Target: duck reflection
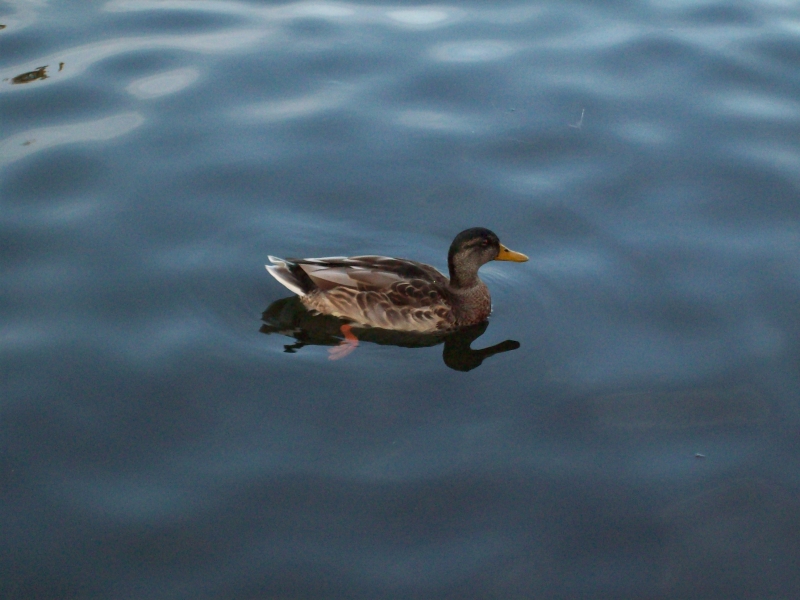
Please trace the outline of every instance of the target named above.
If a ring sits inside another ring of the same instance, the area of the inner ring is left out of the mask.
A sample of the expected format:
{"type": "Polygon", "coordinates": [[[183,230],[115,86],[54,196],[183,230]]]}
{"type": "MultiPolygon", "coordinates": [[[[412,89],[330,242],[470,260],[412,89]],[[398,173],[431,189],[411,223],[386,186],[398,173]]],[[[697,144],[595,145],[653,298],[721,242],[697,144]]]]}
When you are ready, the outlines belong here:
{"type": "Polygon", "coordinates": [[[408,332],[369,327],[363,328],[333,316],[313,313],[306,308],[296,295],[273,302],[263,313],[260,332],[266,334],[277,333],[295,338],[296,343],[285,345],[285,352],[293,353],[305,346],[312,345],[331,346],[328,357],[333,360],[342,358],[354,350],[359,341],[413,348],[434,346],[443,343],[443,360],[449,368],[460,371],[468,371],[478,367],[488,357],[520,348],[519,341],[508,340],[487,348],[475,350],[470,345],[487,330],[489,322],[485,321],[453,331],[434,333],[408,332]]]}

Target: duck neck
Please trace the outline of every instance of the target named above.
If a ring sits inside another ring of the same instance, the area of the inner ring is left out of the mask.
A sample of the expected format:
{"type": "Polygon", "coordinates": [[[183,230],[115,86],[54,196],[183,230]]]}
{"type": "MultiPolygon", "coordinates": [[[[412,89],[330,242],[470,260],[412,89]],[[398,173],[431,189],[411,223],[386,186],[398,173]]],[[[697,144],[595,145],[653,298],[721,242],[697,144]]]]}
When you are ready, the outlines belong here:
{"type": "Polygon", "coordinates": [[[456,321],[459,326],[475,324],[484,321],[489,315],[491,311],[491,301],[488,288],[475,273],[465,280],[451,270],[451,278],[450,293],[453,298],[453,309],[456,316],[456,321]]]}
{"type": "Polygon", "coordinates": [[[468,263],[466,264],[458,260],[454,255],[448,256],[448,265],[450,280],[450,287],[456,290],[467,290],[473,288],[478,285],[482,284],[478,276],[478,270],[476,266],[468,263]]]}

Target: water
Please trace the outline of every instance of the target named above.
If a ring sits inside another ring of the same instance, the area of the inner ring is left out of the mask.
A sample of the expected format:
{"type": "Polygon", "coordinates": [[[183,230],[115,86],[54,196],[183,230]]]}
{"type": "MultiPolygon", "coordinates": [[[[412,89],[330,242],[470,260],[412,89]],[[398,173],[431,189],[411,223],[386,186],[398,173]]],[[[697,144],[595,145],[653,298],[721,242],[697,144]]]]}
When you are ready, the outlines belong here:
{"type": "Polygon", "coordinates": [[[557,2],[436,5],[399,4],[122,1],[65,4],[17,0],[0,5],[0,297],[1,307],[0,595],[5,598],[795,598],[800,591],[798,400],[800,115],[800,16],[793,2],[557,2]],[[514,341],[476,362],[465,341],[447,345],[371,337],[341,361],[327,360],[339,333],[327,325],[283,335],[261,318],[289,293],[264,271],[267,256],[322,256],[376,253],[411,258],[442,268],[453,235],[470,226],[491,227],[508,246],[532,257],[528,264],[491,263],[480,272],[494,294],[491,324],[471,343],[474,351],[514,341]]]}

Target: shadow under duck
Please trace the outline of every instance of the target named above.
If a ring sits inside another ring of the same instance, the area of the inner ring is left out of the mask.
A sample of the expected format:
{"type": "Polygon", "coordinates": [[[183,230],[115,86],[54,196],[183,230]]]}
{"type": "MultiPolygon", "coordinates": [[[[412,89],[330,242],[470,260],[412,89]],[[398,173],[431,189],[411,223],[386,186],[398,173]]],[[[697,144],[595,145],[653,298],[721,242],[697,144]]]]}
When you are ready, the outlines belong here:
{"type": "Polygon", "coordinates": [[[422,333],[448,330],[477,324],[485,320],[491,312],[491,297],[487,287],[478,276],[479,267],[493,260],[523,262],[528,260],[528,256],[510,250],[501,244],[497,235],[486,228],[473,228],[460,232],[452,242],[448,254],[449,279],[431,266],[410,260],[376,256],[334,257],[297,259],[285,259],[269,256],[272,265],[265,266],[271,275],[299,297],[304,306],[310,310],[348,320],[363,326],[422,333]]]}

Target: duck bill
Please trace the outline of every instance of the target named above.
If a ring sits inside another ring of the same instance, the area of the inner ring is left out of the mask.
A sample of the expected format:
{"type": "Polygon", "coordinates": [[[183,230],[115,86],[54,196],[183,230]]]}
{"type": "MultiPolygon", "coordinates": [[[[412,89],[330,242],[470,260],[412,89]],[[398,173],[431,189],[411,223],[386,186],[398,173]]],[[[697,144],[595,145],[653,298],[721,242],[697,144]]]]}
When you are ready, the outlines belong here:
{"type": "Polygon", "coordinates": [[[528,256],[518,252],[513,251],[501,244],[499,253],[495,260],[502,261],[525,262],[529,260],[528,256]]]}

